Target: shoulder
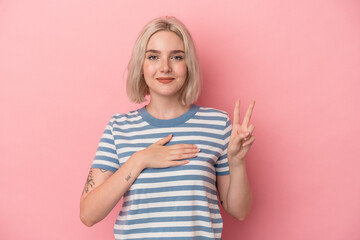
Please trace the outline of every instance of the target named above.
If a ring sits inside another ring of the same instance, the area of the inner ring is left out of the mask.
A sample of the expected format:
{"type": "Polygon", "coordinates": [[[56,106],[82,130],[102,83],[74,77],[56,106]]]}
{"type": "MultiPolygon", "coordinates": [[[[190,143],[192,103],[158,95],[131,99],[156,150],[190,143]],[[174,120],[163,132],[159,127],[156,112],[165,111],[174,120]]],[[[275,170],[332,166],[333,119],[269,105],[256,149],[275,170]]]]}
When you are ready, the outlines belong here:
{"type": "Polygon", "coordinates": [[[223,118],[226,120],[229,118],[227,112],[222,110],[210,107],[199,106],[199,110],[198,111],[199,115],[210,116],[218,117],[223,118]]]}
{"type": "Polygon", "coordinates": [[[125,125],[137,123],[142,120],[139,114],[138,110],[133,110],[126,113],[116,113],[111,116],[109,123],[109,124],[112,128],[114,125],[125,125]]]}
{"type": "Polygon", "coordinates": [[[217,125],[223,130],[227,128],[231,123],[227,112],[222,110],[210,107],[199,106],[199,109],[196,115],[196,118],[198,118],[210,123],[211,122],[217,125]]]}

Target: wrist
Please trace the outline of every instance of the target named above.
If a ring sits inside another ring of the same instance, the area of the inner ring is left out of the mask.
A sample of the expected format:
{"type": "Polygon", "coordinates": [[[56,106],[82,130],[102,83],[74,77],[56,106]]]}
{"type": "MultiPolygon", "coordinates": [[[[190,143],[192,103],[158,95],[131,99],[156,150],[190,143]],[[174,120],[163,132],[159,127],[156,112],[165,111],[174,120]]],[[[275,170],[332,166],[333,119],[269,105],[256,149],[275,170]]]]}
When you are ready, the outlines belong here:
{"type": "Polygon", "coordinates": [[[245,159],[245,158],[240,159],[236,159],[230,158],[229,160],[228,158],[228,163],[229,167],[245,167],[246,164],[245,159]]]}
{"type": "Polygon", "coordinates": [[[140,169],[140,172],[146,168],[145,163],[141,157],[139,156],[139,152],[135,152],[130,158],[129,160],[131,160],[133,162],[136,167],[140,169]]]}

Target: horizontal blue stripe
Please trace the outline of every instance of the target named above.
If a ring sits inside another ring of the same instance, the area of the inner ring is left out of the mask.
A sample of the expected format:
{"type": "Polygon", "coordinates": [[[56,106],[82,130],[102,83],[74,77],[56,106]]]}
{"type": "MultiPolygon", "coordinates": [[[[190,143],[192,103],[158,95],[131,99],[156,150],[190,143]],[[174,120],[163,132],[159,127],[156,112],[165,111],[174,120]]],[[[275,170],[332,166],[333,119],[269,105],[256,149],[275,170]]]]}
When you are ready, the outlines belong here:
{"type": "Polygon", "coordinates": [[[124,113],[118,114],[113,115],[114,120],[116,121],[120,121],[121,118],[125,118],[124,117],[129,119],[134,118],[139,116],[138,112],[136,111],[138,110],[133,110],[135,111],[131,111],[125,114],[124,113]]]}
{"type": "Polygon", "coordinates": [[[215,224],[221,223],[223,222],[221,218],[216,218],[212,219],[208,217],[193,215],[194,216],[183,216],[163,217],[143,218],[139,219],[127,220],[122,221],[118,220],[117,219],[115,225],[127,225],[142,224],[146,223],[163,222],[177,222],[196,221],[201,221],[210,223],[215,224]]]}
{"type": "Polygon", "coordinates": [[[221,176],[228,175],[231,173],[229,171],[226,171],[222,172],[216,172],[216,176],[217,175],[221,176]]]}
{"type": "Polygon", "coordinates": [[[117,154],[115,149],[107,147],[101,146],[99,146],[97,150],[98,151],[106,152],[114,154],[117,154]]]}
{"type": "Polygon", "coordinates": [[[104,134],[108,134],[113,135],[111,130],[107,128],[106,128],[103,133],[104,134]]]}
{"type": "Polygon", "coordinates": [[[116,163],[118,164],[119,162],[117,158],[114,158],[103,155],[99,155],[99,152],[98,154],[97,152],[98,156],[97,154],[94,158],[94,160],[102,160],[111,162],[116,163]]]}
{"type": "Polygon", "coordinates": [[[115,229],[114,232],[116,234],[123,234],[123,235],[140,233],[155,232],[164,232],[162,233],[169,232],[187,232],[202,231],[212,233],[221,233],[222,229],[223,228],[212,228],[201,226],[192,226],[188,227],[167,227],[147,228],[141,228],[125,230],[119,230],[115,229]]]}
{"type": "MultiPolygon", "coordinates": [[[[205,171],[210,173],[214,173],[214,170],[205,166],[201,165],[180,165],[182,166],[178,166],[167,168],[156,168],[158,169],[150,168],[144,169],[142,173],[161,173],[175,171],[194,170],[200,170],[205,171]]],[[[191,158],[190,161],[192,160],[191,158]]]]}
{"type": "Polygon", "coordinates": [[[217,113],[223,115],[227,115],[227,113],[223,111],[213,108],[209,108],[205,109],[204,107],[200,107],[199,111],[197,112],[202,112],[213,113],[217,113]]]}
{"type": "Polygon", "coordinates": [[[219,212],[220,214],[219,209],[214,209],[207,207],[195,205],[190,205],[192,206],[184,206],[164,207],[157,207],[141,209],[132,209],[127,211],[123,211],[121,210],[119,215],[121,216],[130,215],[134,215],[146,213],[167,212],[189,211],[201,211],[209,213],[218,214],[219,212]]]}
{"type": "MultiPolygon", "coordinates": [[[[215,161],[212,159],[206,157],[202,157],[196,156],[198,157],[190,158],[186,158],[191,161],[194,160],[201,162],[202,161],[207,162],[214,166],[215,165],[215,161]]],[[[176,166],[168,168],[164,168],[160,171],[167,172],[179,170],[178,168],[183,167],[190,167],[195,165],[182,165],[180,166],[176,166]]],[[[126,157],[128,157],[132,156],[135,152],[136,151],[133,151],[129,152],[125,152],[124,154],[120,154],[119,157],[124,158],[125,160],[120,163],[121,164],[122,164],[127,161],[126,160],[126,157]]]]}
{"type": "Polygon", "coordinates": [[[196,114],[196,115],[193,116],[192,119],[207,120],[222,121],[225,123],[227,119],[228,118],[224,115],[225,116],[201,116],[196,114]]]}
{"type": "Polygon", "coordinates": [[[118,158],[114,158],[112,157],[106,156],[99,152],[97,152],[94,158],[96,160],[103,160],[116,163],[119,163],[119,159],[118,158]]]}
{"type": "Polygon", "coordinates": [[[224,128],[224,126],[212,124],[210,123],[206,124],[208,123],[185,123],[181,125],[181,127],[190,128],[206,128],[219,130],[223,130],[224,128]]]}
{"type": "Polygon", "coordinates": [[[226,161],[225,163],[219,164],[216,165],[216,168],[219,168],[228,167],[228,163],[226,161]]]}
{"type": "MultiPolygon", "coordinates": [[[[111,144],[114,144],[114,139],[111,139],[103,137],[100,139],[100,142],[111,144]]],[[[110,134],[112,134],[111,132],[110,134]]]]}
{"type": "Polygon", "coordinates": [[[123,202],[122,208],[123,207],[130,205],[145,204],[150,203],[167,202],[186,201],[202,201],[207,202],[211,204],[218,204],[218,201],[207,197],[205,196],[195,195],[192,195],[188,196],[181,196],[161,197],[151,198],[137,199],[123,202]]]}
{"type": "Polygon", "coordinates": [[[116,168],[101,164],[93,164],[92,163],[91,168],[96,168],[108,170],[112,172],[116,172],[118,169],[116,168]]]}
{"type": "MultiPolygon", "coordinates": [[[[143,172],[150,173],[155,173],[153,174],[160,173],[165,173],[181,171],[188,170],[200,170],[211,173],[211,174],[215,174],[215,169],[213,171],[213,169],[200,165],[203,164],[201,161],[207,161],[210,165],[214,166],[214,169],[216,167],[214,161],[210,159],[205,158],[201,158],[197,157],[198,158],[190,158],[189,160],[190,162],[194,160],[198,161],[199,163],[195,165],[195,163],[191,165],[190,164],[186,164],[184,165],[171,167],[165,168],[148,168],[143,170],[143,172]]],[[[124,163],[120,163],[121,166],[124,163]]]]}
{"type": "Polygon", "coordinates": [[[193,180],[202,180],[208,182],[212,184],[215,184],[215,181],[212,179],[208,177],[200,175],[183,175],[181,176],[175,176],[165,177],[147,178],[138,178],[133,182],[140,183],[148,183],[167,182],[174,181],[193,180]]]}
{"type": "MultiPolygon", "coordinates": [[[[202,140],[194,140],[188,139],[190,140],[172,141],[165,145],[168,146],[170,146],[178,144],[192,144],[197,145],[202,144],[200,145],[205,145],[222,149],[223,147],[223,145],[214,142],[202,140]]],[[[136,143],[124,143],[116,144],[116,148],[121,149],[119,148],[132,147],[141,147],[145,148],[151,145],[153,143],[143,143],[140,142],[136,143]]],[[[206,153],[207,149],[203,149],[206,153]]],[[[211,151],[210,153],[212,153],[211,151]]]]}
{"type": "Polygon", "coordinates": [[[218,139],[222,139],[224,135],[215,134],[217,133],[212,133],[210,128],[210,130],[209,131],[199,132],[201,131],[172,132],[172,131],[161,133],[155,133],[157,132],[152,133],[137,135],[132,136],[128,136],[116,135],[116,131],[114,131],[114,139],[116,140],[120,139],[121,140],[133,140],[140,139],[159,138],[163,138],[169,135],[169,134],[173,134],[173,137],[180,137],[187,136],[191,137],[196,136],[209,137],[218,139]]]}

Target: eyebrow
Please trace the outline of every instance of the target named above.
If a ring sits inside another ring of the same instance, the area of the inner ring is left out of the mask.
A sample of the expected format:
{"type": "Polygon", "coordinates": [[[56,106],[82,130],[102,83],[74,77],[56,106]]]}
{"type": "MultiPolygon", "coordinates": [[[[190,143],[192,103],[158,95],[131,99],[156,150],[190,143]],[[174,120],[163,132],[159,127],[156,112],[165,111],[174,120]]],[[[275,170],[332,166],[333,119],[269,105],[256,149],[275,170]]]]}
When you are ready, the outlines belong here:
{"type": "MultiPolygon", "coordinates": [[[[155,53],[162,53],[160,51],[152,49],[150,49],[146,51],[146,53],[150,52],[155,53]]],[[[175,50],[171,51],[171,53],[184,53],[184,51],[182,50],[175,50]]]]}

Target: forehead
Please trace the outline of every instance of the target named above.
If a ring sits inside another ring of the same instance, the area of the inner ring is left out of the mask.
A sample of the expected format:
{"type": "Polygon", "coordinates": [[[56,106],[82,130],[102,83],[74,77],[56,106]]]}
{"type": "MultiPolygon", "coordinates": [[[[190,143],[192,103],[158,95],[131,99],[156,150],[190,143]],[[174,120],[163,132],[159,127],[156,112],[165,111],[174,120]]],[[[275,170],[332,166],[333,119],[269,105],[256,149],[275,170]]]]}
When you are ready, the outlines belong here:
{"type": "Polygon", "coordinates": [[[184,52],[184,44],[180,37],[175,33],[170,31],[160,31],[152,35],[148,42],[147,46],[147,50],[150,49],[162,51],[167,52],[165,51],[183,50],[184,52]]]}

